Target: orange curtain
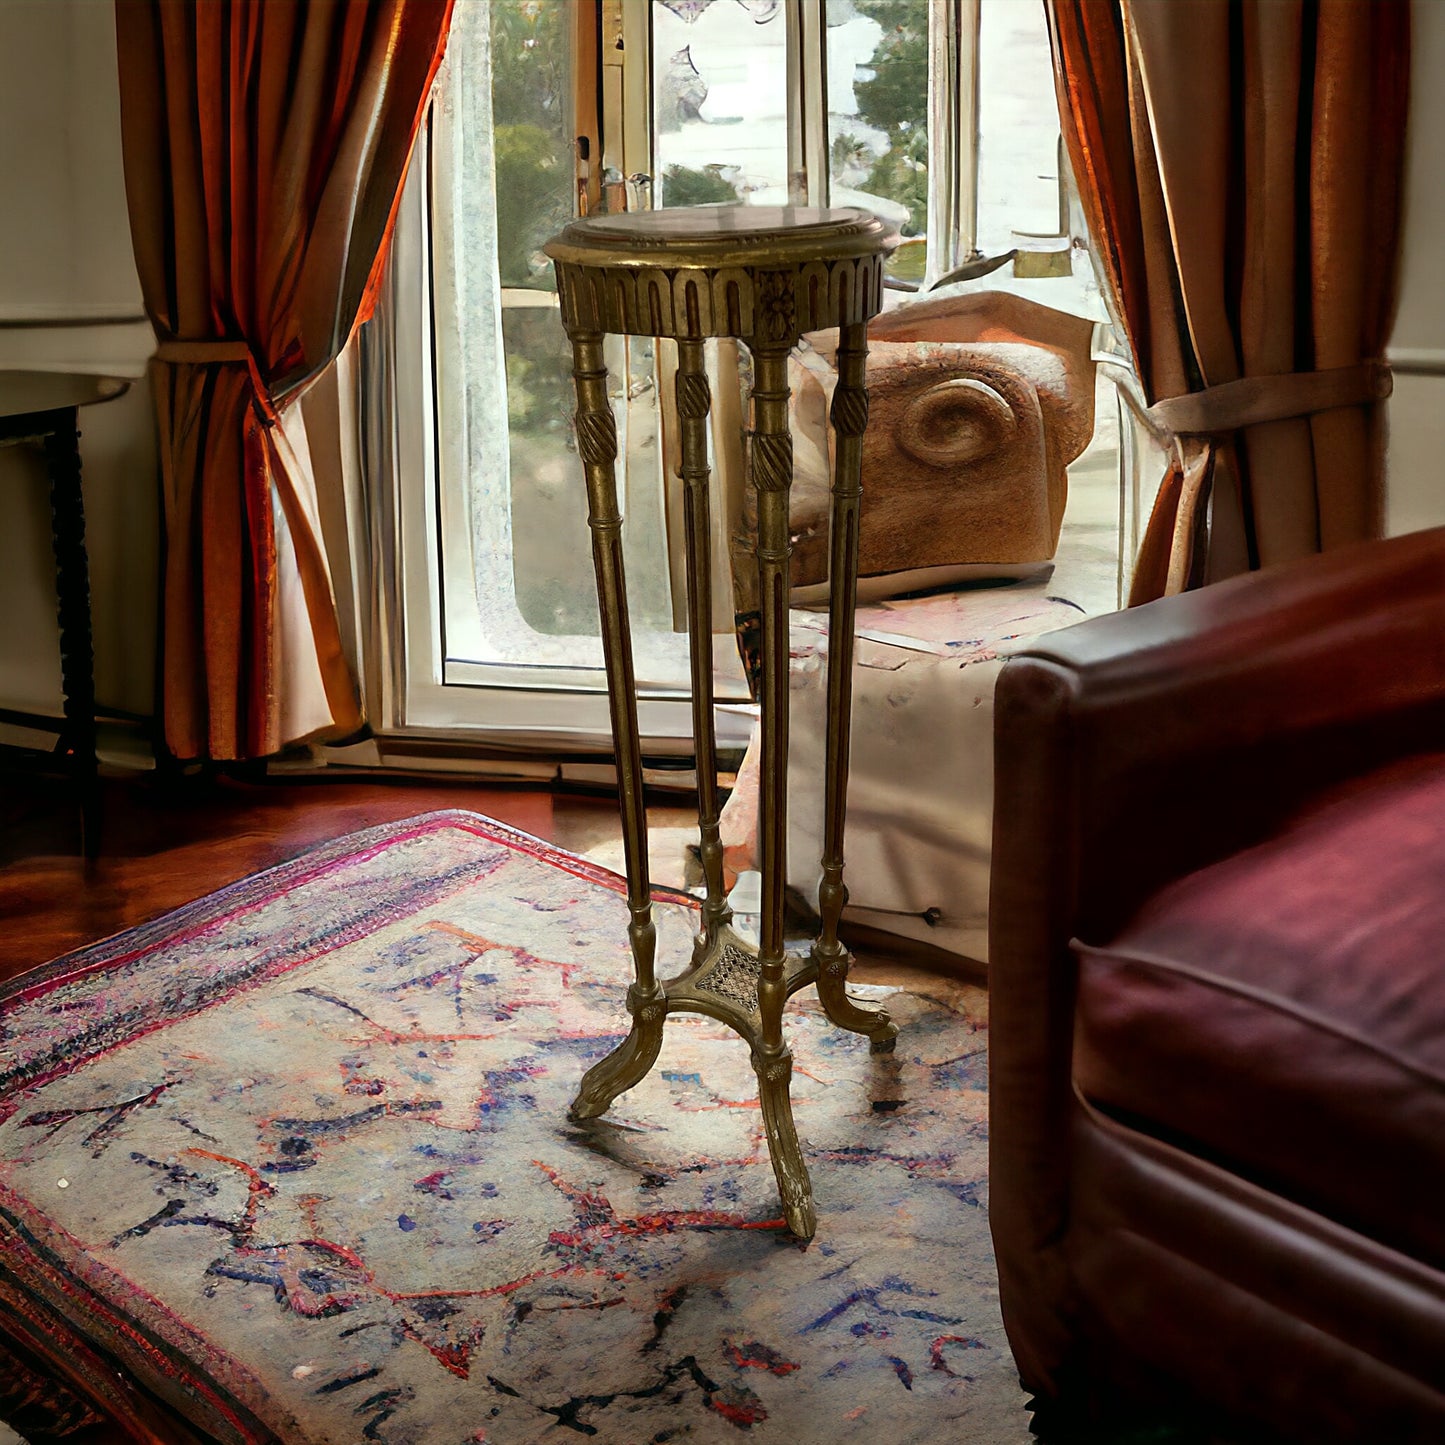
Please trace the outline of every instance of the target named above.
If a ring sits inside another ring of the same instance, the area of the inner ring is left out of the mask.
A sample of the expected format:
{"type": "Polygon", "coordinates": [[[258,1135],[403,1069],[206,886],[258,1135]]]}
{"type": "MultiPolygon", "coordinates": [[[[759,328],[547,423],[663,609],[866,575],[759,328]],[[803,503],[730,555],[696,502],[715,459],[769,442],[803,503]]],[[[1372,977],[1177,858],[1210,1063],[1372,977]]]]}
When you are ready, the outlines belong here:
{"type": "Polygon", "coordinates": [[[165,543],[162,613],[162,695],[167,745],[180,758],[262,757],[299,738],[344,736],[363,720],[355,683],[343,653],[305,438],[294,401],[333,360],[374,303],[406,168],[445,42],[452,0],[116,0],[125,174],[133,241],[144,297],[160,343],[151,366],[162,461],[165,543]]]}
{"type": "Polygon", "coordinates": [[[1380,533],[1382,522],[1383,427],[1380,404],[1390,387],[1380,359],[1393,314],[1409,61],[1409,0],[1047,0],[1063,131],[1114,314],[1129,341],[1154,420],[1175,437],[1172,461],[1151,517],[1135,572],[1133,603],[1380,533]]]}

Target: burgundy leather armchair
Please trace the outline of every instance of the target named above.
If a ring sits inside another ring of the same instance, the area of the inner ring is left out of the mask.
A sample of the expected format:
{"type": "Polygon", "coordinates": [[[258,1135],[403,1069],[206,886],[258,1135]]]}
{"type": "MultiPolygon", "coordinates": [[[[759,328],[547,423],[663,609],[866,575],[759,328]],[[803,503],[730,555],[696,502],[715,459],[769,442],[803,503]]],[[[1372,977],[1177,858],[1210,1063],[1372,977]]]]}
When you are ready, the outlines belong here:
{"type": "Polygon", "coordinates": [[[1400,1445],[1445,1441],[1445,529],[1337,551],[1050,634],[1006,664],[997,690],[995,832],[991,914],[991,1211],[1005,1322],[1040,1433],[1056,1439],[1132,1414],[1251,1422],[1292,1440],[1400,1445]]]}

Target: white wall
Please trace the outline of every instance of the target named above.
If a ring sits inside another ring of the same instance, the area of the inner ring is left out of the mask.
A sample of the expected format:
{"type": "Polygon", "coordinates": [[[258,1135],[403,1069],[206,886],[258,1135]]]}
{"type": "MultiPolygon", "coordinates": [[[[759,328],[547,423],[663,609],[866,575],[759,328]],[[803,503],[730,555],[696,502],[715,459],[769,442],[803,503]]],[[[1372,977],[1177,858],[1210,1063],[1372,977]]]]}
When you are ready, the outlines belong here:
{"type": "MultiPolygon", "coordinates": [[[[92,585],[98,695],[102,703],[142,714],[152,711],[158,538],[156,465],[149,393],[142,377],[153,343],[132,258],[121,161],[113,6],[107,0],[0,0],[0,368],[93,371],[142,379],[124,398],[81,412],[82,454],[92,585]]],[[[60,694],[53,562],[50,555],[48,495],[43,466],[33,449],[0,448],[0,705],[58,713],[60,694]]]]}
{"type": "Polygon", "coordinates": [[[1392,534],[1445,523],[1445,188],[1439,179],[1445,152],[1445,44],[1445,5],[1438,0],[1417,0],[1412,9],[1413,41],[1411,105],[1399,311],[1388,354],[1396,366],[1395,389],[1389,408],[1389,447],[1387,477],[1387,528],[1392,534]]]}

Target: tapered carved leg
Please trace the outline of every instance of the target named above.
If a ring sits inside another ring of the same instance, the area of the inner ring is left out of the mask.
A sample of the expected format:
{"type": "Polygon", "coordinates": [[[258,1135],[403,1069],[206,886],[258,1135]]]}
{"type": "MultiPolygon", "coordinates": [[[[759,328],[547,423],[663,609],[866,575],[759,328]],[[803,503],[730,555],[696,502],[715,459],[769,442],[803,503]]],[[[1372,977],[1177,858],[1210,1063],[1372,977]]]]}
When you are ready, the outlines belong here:
{"type": "MultiPolygon", "coordinates": [[[[758,832],[759,869],[761,876],[760,959],[763,984],[781,980],[784,973],[784,906],[786,875],[787,766],[789,741],[789,635],[788,598],[791,546],[788,512],[793,470],[793,450],[789,424],[788,356],[793,337],[789,331],[781,341],[754,341],[753,427],[750,447],[752,481],[757,493],[758,519],[756,549],[761,622],[760,802],[758,832]]],[[[781,1039],[764,1034],[765,1044],[781,1047],[781,1039]]]]}
{"type": "Polygon", "coordinates": [[[789,1226],[800,1239],[811,1238],[816,1226],[809,1181],[800,1153],[790,1105],[791,1055],[782,1038],[782,1016],[785,999],[784,896],[786,877],[786,822],[789,709],[788,683],[789,651],[788,591],[791,545],[787,512],[794,465],[789,420],[788,352],[793,341],[790,314],[773,316],[770,330],[754,340],[753,430],[751,440],[752,479],[758,494],[757,556],[761,621],[761,768],[759,834],[761,889],[758,997],[761,1041],[753,1054],[772,1160],[789,1226]]]}
{"type": "Polygon", "coordinates": [[[568,1115],[578,1123],[604,1114],[616,1097],[642,1080],[656,1061],[662,1044],[666,1002],[661,988],[645,994],[634,984],[628,991],[627,1001],[633,1022],[629,1035],[619,1047],[586,1072],[568,1115]]]}
{"type": "Polygon", "coordinates": [[[831,410],[836,454],[831,517],[830,594],[827,676],[827,720],[824,843],[819,898],[822,927],[812,953],[818,966],[817,993],[830,1020],[840,1027],[869,1036],[873,1052],[892,1050],[897,1032],[885,1009],[857,1004],[847,996],[845,986],[851,958],[837,936],[847,893],[842,880],[850,745],[851,695],[861,484],[862,441],[868,418],[868,399],[865,383],[867,348],[866,325],[843,325],[837,357],[838,379],[831,410]]]}
{"type": "Polygon", "coordinates": [[[677,342],[679,363],[676,379],[676,396],[681,432],[681,475],[685,488],[685,511],[687,600],[701,860],[706,888],[695,958],[699,962],[716,940],[719,928],[731,919],[723,878],[713,686],[711,544],[707,426],[710,398],[701,341],[684,339],[677,342]]]}
{"type": "Polygon", "coordinates": [[[572,335],[577,410],[575,420],[578,447],[584,462],[611,722],[616,757],[630,920],[628,927],[636,978],[627,998],[634,1026],[625,1044],[587,1073],[571,1116],[584,1119],[602,1113],[616,1095],[639,1081],[657,1057],[666,1002],[655,976],[656,935],[652,916],[639,729],[615,473],[617,435],[609,399],[601,333],[577,332],[572,335]]]}
{"type": "Polygon", "coordinates": [[[759,1083],[759,1097],[773,1167],[789,1229],[799,1240],[810,1241],[816,1230],[816,1215],[809,1176],[803,1160],[793,1119],[790,1095],[792,1055],[785,1047],[777,1050],[754,1050],[752,1059],[759,1083]]]}

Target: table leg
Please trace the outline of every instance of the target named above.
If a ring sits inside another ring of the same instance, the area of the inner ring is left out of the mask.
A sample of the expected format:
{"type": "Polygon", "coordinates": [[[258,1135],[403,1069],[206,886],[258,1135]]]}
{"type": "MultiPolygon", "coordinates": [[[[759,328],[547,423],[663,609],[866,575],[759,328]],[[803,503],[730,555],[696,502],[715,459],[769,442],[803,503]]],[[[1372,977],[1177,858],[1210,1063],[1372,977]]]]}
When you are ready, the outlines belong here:
{"type": "Polygon", "coordinates": [[[845,986],[851,958],[837,936],[847,892],[842,880],[850,743],[854,618],[857,596],[858,534],[862,492],[861,477],[862,441],[868,418],[866,379],[867,338],[866,323],[842,326],[837,357],[838,378],[831,409],[836,454],[831,516],[830,605],[827,663],[827,718],[824,843],[819,901],[822,927],[812,953],[818,967],[817,992],[828,1016],[836,1025],[868,1036],[874,1053],[893,1049],[897,1030],[884,1009],[856,1004],[847,995],[845,986]]]}
{"type": "Polygon", "coordinates": [[[49,480],[52,521],[52,538],[57,575],[58,607],[66,736],[71,753],[72,770],[80,793],[83,851],[89,859],[98,856],[100,837],[100,808],[96,748],[95,699],[89,581],[77,426],[74,411],[62,416],[43,439],[49,480]]]}
{"type": "Polygon", "coordinates": [[[810,1239],[817,1228],[811,1186],[795,1132],[789,1090],[793,1059],[782,1035],[782,1015],[786,994],[783,926],[786,864],[786,800],[789,704],[789,638],[788,609],[790,538],[788,513],[793,464],[789,414],[788,345],[759,345],[754,346],[752,477],[758,492],[757,560],[761,619],[761,767],[759,845],[762,890],[758,989],[761,1038],[752,1052],[771,1157],[789,1228],[800,1239],[810,1239]]]}
{"type": "Polygon", "coordinates": [[[682,451],[681,475],[685,488],[685,522],[687,565],[687,599],[701,859],[706,890],[702,914],[703,928],[694,951],[698,962],[716,940],[719,927],[731,919],[723,879],[713,687],[711,533],[707,447],[707,420],[711,401],[701,341],[679,339],[676,384],[682,451]]]}
{"type": "Polygon", "coordinates": [[[578,447],[584,462],[611,720],[618,777],[630,919],[628,930],[636,977],[626,996],[633,1027],[621,1046],[586,1072],[569,1113],[574,1120],[591,1119],[604,1113],[616,1096],[640,1081],[654,1064],[661,1046],[667,999],[655,976],[655,931],[652,915],[639,730],[615,471],[617,452],[616,426],[608,395],[601,333],[573,333],[574,379],[578,405],[575,419],[578,447]]]}

